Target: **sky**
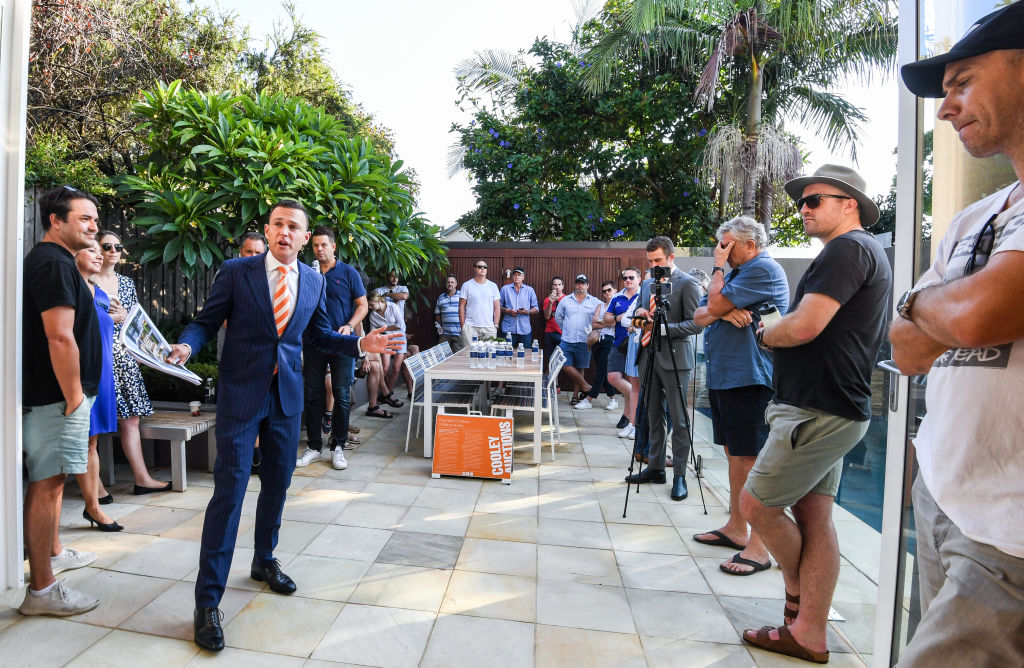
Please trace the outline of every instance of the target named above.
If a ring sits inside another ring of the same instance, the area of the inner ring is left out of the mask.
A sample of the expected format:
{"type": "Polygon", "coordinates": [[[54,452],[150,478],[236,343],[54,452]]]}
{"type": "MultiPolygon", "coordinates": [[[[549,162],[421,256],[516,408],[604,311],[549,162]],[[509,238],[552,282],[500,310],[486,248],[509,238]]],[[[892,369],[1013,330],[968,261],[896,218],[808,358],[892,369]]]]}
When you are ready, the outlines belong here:
{"type": "MultiPolygon", "coordinates": [[[[456,137],[449,132],[452,122],[463,122],[470,118],[456,107],[456,81],[453,71],[458,62],[484,49],[514,51],[529,49],[536,36],[545,35],[558,41],[569,41],[580,0],[517,0],[513,2],[490,0],[412,0],[294,0],[301,21],[321,33],[332,65],[356,101],[394,133],[397,156],[416,171],[421,183],[420,208],[432,223],[446,228],[476,205],[465,171],[450,179],[445,165],[448,149],[456,137]]],[[[869,196],[887,192],[895,170],[895,157],[891,154],[897,140],[895,81],[867,88],[849,88],[849,99],[866,110],[871,120],[861,133],[868,141],[858,147],[859,164],[853,164],[847,152],[834,155],[809,131],[793,123],[786,127],[802,138],[809,152],[809,171],[829,161],[854,166],[865,177],[869,196]]],[[[235,11],[260,45],[276,20],[283,20],[284,13],[279,0],[199,0],[205,4],[235,11]]]]}

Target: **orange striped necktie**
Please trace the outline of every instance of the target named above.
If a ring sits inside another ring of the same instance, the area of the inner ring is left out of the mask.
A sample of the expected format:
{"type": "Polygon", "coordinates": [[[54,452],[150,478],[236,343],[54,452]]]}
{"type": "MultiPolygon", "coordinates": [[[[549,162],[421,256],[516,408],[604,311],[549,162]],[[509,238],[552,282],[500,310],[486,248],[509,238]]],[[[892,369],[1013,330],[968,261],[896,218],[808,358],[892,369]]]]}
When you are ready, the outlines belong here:
{"type": "Polygon", "coordinates": [[[291,314],[290,303],[287,286],[287,279],[288,267],[283,265],[278,267],[280,274],[273,302],[273,310],[276,328],[279,337],[282,335],[288,323],[291,314]]]}
{"type": "MultiPolygon", "coordinates": [[[[648,346],[652,338],[653,326],[652,328],[644,331],[641,338],[641,346],[644,347],[648,346]]],[[[655,296],[652,289],[651,292],[648,311],[653,316],[656,306],[655,296]]]]}

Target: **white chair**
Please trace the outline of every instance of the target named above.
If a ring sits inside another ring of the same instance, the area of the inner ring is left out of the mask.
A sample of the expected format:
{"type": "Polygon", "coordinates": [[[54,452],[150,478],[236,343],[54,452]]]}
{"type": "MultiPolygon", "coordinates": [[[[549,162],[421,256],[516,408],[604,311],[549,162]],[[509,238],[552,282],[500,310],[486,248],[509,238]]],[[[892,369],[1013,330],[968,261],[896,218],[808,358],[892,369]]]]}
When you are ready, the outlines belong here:
{"type": "MultiPolygon", "coordinates": [[[[423,353],[419,354],[406,358],[404,362],[413,380],[412,398],[409,413],[405,446],[405,452],[408,452],[410,433],[415,410],[418,406],[422,412],[424,405],[425,394],[424,371],[429,367],[423,353]]],[[[444,413],[446,409],[460,408],[470,413],[476,400],[476,393],[459,392],[433,388],[432,403],[439,413],[444,413]]],[[[421,420],[417,424],[417,436],[419,435],[421,420]]]]}
{"type": "MultiPolygon", "coordinates": [[[[547,413],[549,424],[550,442],[552,462],[555,458],[555,443],[560,441],[560,428],[557,401],[555,390],[558,375],[565,361],[564,353],[560,356],[552,354],[549,365],[549,378],[541,391],[542,395],[539,399],[542,403],[542,412],[547,413]]],[[[491,416],[503,411],[506,417],[513,417],[515,411],[534,411],[538,399],[534,395],[534,388],[533,384],[527,384],[525,388],[521,385],[512,392],[507,392],[497,397],[491,406],[491,416]]]]}

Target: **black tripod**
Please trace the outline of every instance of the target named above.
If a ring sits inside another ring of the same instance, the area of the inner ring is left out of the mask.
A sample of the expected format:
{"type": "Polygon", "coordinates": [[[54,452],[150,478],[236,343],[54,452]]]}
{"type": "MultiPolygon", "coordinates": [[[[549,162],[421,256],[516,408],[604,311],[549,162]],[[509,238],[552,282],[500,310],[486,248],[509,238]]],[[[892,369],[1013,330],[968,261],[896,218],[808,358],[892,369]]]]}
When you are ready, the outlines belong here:
{"type": "MultiPolygon", "coordinates": [[[[654,279],[650,285],[656,306],[653,316],[652,338],[647,347],[647,355],[655,355],[662,350],[662,346],[667,344],[667,313],[669,306],[666,296],[662,294],[662,283],[654,279]]],[[[693,442],[693,423],[684,406],[682,413],[684,425],[690,440],[690,459],[693,464],[701,497],[704,514],[708,514],[700,478],[702,477],[701,462],[697,459],[693,442]]],[[[636,415],[644,414],[646,419],[652,403],[650,389],[655,362],[653,358],[648,360],[640,384],[643,394],[642,400],[638,405],[636,415]]],[[[671,354],[673,376],[681,398],[685,403],[687,395],[681,382],[675,356],[671,354]]],[[[629,460],[628,474],[632,477],[637,450],[635,445],[629,460]]],[[[630,485],[627,484],[623,515],[624,519],[627,514],[630,485]]],[[[658,411],[663,411],[660,395],[655,403],[658,411]]],[[[665,430],[666,449],[668,448],[669,430],[665,430]]],[[[638,475],[643,473],[643,463],[641,458],[638,475]]],[[[636,493],[640,492],[640,481],[637,480],[636,493]]],[[[694,381],[696,378],[696,354],[694,366],[694,381]]],[[[679,428],[679,425],[672,425],[672,429],[679,428]]],[[[694,392],[694,403],[696,400],[696,392],[694,392]]]]}

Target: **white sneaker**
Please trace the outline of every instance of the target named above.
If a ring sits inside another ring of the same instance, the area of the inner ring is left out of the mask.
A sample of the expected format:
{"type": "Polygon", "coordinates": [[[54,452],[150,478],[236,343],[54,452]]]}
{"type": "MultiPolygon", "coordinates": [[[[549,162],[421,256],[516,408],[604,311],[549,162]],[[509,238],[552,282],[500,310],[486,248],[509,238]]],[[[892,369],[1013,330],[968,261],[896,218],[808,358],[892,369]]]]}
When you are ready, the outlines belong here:
{"type": "Polygon", "coordinates": [[[101,603],[99,599],[73,590],[65,586],[61,581],[57,581],[48,593],[42,596],[35,596],[26,588],[25,597],[18,611],[23,615],[50,615],[63,617],[87,612],[97,607],[101,603]]]}
{"type": "Polygon", "coordinates": [[[310,464],[321,459],[322,455],[321,451],[314,450],[307,447],[307,448],[297,460],[296,465],[297,468],[308,466],[310,464]]]}
{"type": "Polygon", "coordinates": [[[97,559],[98,554],[90,552],[79,552],[71,548],[65,547],[60,555],[51,557],[51,572],[56,575],[62,572],[87,566],[97,559]]]}
{"type": "Polygon", "coordinates": [[[348,463],[344,455],[343,448],[341,447],[333,448],[332,455],[332,465],[335,470],[344,470],[348,468],[348,463]]]}
{"type": "Polygon", "coordinates": [[[635,426],[632,424],[628,424],[618,433],[618,437],[623,438],[631,439],[635,437],[635,426]]]}
{"type": "Polygon", "coordinates": [[[582,410],[591,409],[592,405],[587,397],[579,401],[574,407],[575,409],[582,410]]]}
{"type": "Polygon", "coordinates": [[[607,404],[605,408],[609,411],[615,411],[619,409],[620,405],[615,398],[611,398],[607,404]]]}

